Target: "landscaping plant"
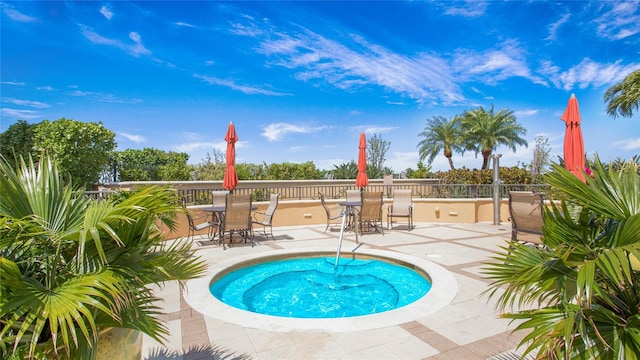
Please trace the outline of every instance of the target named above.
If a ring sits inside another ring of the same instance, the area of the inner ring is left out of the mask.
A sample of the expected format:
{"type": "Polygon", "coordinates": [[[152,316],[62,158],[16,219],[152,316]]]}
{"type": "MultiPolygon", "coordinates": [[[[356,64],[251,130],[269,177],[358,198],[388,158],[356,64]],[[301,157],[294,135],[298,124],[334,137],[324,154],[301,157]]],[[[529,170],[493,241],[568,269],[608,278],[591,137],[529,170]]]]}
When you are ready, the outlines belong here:
{"type": "Polygon", "coordinates": [[[640,359],[640,242],[640,177],[632,163],[618,170],[607,169],[596,156],[591,176],[585,174],[586,184],[556,163],[546,178],[557,197],[544,212],[543,248],[510,241],[485,269],[487,277],[493,281],[488,291],[491,297],[497,298],[497,305],[503,317],[519,321],[516,331],[528,331],[520,345],[526,347],[525,354],[537,354],[537,359],[640,359]]]}
{"type": "Polygon", "coordinates": [[[168,188],[150,187],[100,201],[85,197],[82,191],[67,183],[52,160],[45,156],[36,164],[30,157],[15,171],[4,159],[0,159],[0,315],[0,358],[45,358],[94,359],[97,351],[99,332],[111,328],[127,328],[141,331],[161,342],[169,331],[158,318],[161,309],[154,304],[158,299],[150,289],[150,284],[161,284],[166,281],[190,279],[202,275],[206,269],[205,263],[193,255],[190,243],[179,241],[167,243],[159,230],[159,224],[175,229],[175,215],[181,208],[174,192],[168,188]]]}

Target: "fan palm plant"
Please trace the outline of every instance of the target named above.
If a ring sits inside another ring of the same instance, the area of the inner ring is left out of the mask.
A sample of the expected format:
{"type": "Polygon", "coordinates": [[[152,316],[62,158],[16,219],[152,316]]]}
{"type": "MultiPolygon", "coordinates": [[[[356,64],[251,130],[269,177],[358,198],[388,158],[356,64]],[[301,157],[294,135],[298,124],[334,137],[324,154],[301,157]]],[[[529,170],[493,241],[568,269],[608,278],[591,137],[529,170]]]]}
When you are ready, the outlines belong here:
{"type": "Polygon", "coordinates": [[[161,342],[168,332],[164,324],[157,319],[160,309],[153,304],[157,299],[147,285],[167,281],[189,279],[204,274],[206,264],[192,254],[191,243],[177,241],[166,245],[157,225],[162,224],[175,229],[175,215],[180,209],[175,193],[167,188],[152,187],[100,201],[87,198],[71,184],[66,183],[51,159],[43,157],[38,164],[22,160],[19,170],[13,170],[3,158],[0,162],[0,268],[0,352],[2,357],[27,358],[51,357],[93,359],[97,351],[99,332],[109,328],[127,328],[141,331],[161,342]]]}
{"type": "Polygon", "coordinates": [[[636,262],[640,257],[640,178],[633,167],[627,166],[619,170],[607,169],[596,156],[592,177],[587,176],[586,184],[559,165],[554,165],[551,173],[547,174],[547,180],[561,199],[545,209],[543,233],[544,248],[537,248],[517,243],[511,243],[503,249],[485,269],[488,278],[494,280],[488,291],[491,297],[497,297],[500,312],[510,309],[503,317],[522,321],[516,329],[529,331],[520,344],[527,346],[524,354],[537,353],[537,359],[638,359],[640,352],[640,268],[636,262]]]}

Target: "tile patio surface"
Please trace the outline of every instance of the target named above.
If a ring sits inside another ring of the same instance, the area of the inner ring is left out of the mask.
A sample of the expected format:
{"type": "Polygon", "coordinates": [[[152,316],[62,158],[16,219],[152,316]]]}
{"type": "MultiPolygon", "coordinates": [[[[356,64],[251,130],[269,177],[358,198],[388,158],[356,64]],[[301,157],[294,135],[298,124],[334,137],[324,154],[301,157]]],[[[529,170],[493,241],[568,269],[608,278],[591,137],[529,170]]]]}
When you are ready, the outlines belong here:
{"type": "MultiPolygon", "coordinates": [[[[449,272],[457,282],[457,295],[440,310],[424,316],[417,311],[415,316],[405,317],[412,305],[407,306],[397,324],[361,329],[356,322],[351,330],[329,331],[316,329],[279,331],[259,322],[254,325],[241,314],[235,322],[227,316],[205,315],[194,305],[192,290],[185,296],[181,294],[177,283],[169,283],[155,290],[163,300],[160,305],[170,333],[164,347],[144,335],[143,359],[155,360],[166,359],[430,359],[507,359],[521,352],[515,348],[525,333],[511,333],[517,324],[498,317],[494,307],[494,301],[482,294],[488,283],[480,274],[480,269],[510,234],[510,223],[494,225],[484,223],[468,224],[417,223],[410,233],[400,225],[395,230],[386,230],[384,235],[366,233],[360,237],[361,250],[383,250],[408,255],[435,263],[449,272]]],[[[337,249],[339,231],[324,231],[325,225],[274,228],[275,241],[256,234],[257,246],[239,245],[225,249],[202,241],[196,252],[210,263],[210,267],[237,258],[284,249],[323,248],[337,249]]],[[[348,253],[356,246],[354,233],[346,232],[342,248],[343,254],[348,253]]],[[[285,326],[289,319],[279,318],[285,326]]]]}

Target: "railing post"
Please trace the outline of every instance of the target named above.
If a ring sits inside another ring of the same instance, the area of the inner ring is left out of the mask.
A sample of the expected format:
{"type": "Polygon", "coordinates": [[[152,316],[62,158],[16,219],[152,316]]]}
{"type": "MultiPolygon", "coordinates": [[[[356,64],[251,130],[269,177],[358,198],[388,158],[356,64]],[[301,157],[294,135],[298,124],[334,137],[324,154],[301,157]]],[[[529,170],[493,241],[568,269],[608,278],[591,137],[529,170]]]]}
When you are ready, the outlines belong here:
{"type": "Polygon", "coordinates": [[[500,225],[500,203],[501,197],[500,190],[499,167],[499,158],[503,155],[499,154],[494,154],[490,156],[493,158],[493,208],[494,206],[493,213],[493,225],[500,225]]]}

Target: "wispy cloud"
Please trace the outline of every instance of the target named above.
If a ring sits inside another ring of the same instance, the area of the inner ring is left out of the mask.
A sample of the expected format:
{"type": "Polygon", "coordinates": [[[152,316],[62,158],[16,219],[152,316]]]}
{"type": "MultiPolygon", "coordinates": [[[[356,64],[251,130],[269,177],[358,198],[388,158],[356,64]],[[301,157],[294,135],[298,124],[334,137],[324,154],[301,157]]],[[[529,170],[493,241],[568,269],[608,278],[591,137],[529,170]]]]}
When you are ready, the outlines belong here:
{"type": "Polygon", "coordinates": [[[91,42],[96,44],[116,47],[128,53],[133,56],[138,57],[142,55],[151,55],[151,51],[144,47],[140,35],[136,32],[129,32],[129,39],[134,42],[131,44],[127,44],[119,40],[108,38],[98,34],[90,27],[83,25],[79,25],[82,35],[91,42]]]}
{"type": "Polygon", "coordinates": [[[472,0],[467,0],[462,2],[446,2],[444,3],[446,7],[444,13],[448,15],[460,16],[465,17],[479,17],[485,14],[486,10],[488,6],[488,2],[484,1],[472,0]]]}
{"type": "Polygon", "coordinates": [[[378,126],[362,125],[364,126],[353,126],[349,128],[351,131],[359,133],[364,132],[369,135],[374,134],[378,134],[387,133],[396,129],[397,129],[397,127],[389,126],[386,127],[378,126]]]}
{"type": "Polygon", "coordinates": [[[637,10],[640,6],[640,2],[636,1],[621,1],[617,2],[602,2],[602,8],[612,7],[602,12],[601,16],[594,21],[598,24],[597,29],[598,35],[607,39],[616,40],[624,39],[634,35],[640,33],[640,15],[638,15],[637,10]]]}
{"type": "Polygon", "coordinates": [[[117,97],[112,94],[108,94],[97,92],[83,91],[79,90],[75,90],[67,93],[68,95],[76,97],[85,97],[94,100],[106,102],[117,103],[122,103],[133,104],[143,102],[139,99],[122,99],[117,97]]]}
{"type": "Polygon", "coordinates": [[[28,100],[24,100],[12,98],[2,98],[2,102],[8,103],[20,106],[26,106],[36,108],[47,108],[51,106],[47,104],[42,102],[28,100]]]}
{"type": "Polygon", "coordinates": [[[36,90],[43,91],[51,91],[56,90],[51,86],[39,86],[41,87],[36,87],[36,90]]]}
{"type": "Polygon", "coordinates": [[[289,34],[279,33],[261,41],[259,50],[270,58],[270,62],[274,65],[297,70],[296,79],[303,81],[323,81],[343,90],[354,91],[365,86],[376,85],[393,92],[402,94],[421,103],[427,100],[437,100],[447,104],[463,101],[462,93],[451,74],[449,63],[434,54],[422,53],[406,56],[395,53],[381,46],[370,43],[361,36],[352,34],[340,41],[327,38],[308,29],[303,29],[289,34]]]}
{"type": "Polygon", "coordinates": [[[135,135],[121,132],[118,132],[117,134],[129,140],[138,144],[140,144],[146,142],[146,140],[143,136],[139,135],[135,135]]]}
{"type": "Polygon", "coordinates": [[[0,7],[5,14],[11,19],[15,21],[28,23],[39,22],[38,18],[26,15],[18,11],[12,6],[6,3],[0,3],[0,7]]]}
{"type": "Polygon", "coordinates": [[[1,81],[0,84],[8,85],[19,86],[24,86],[27,85],[23,82],[17,82],[5,81],[1,81]]]}
{"type": "Polygon", "coordinates": [[[269,90],[253,86],[245,85],[241,85],[236,83],[232,80],[224,79],[203,75],[193,74],[194,77],[202,80],[210,84],[222,86],[248,94],[266,95],[273,96],[286,96],[291,95],[285,93],[269,90]]]}
{"type": "Polygon", "coordinates": [[[107,6],[105,5],[100,8],[100,12],[106,19],[111,20],[114,14],[113,14],[112,10],[107,6]]]}
{"type": "Polygon", "coordinates": [[[521,47],[518,41],[511,39],[503,42],[495,48],[479,52],[474,50],[462,49],[458,50],[455,55],[453,61],[454,67],[460,80],[468,80],[481,81],[490,84],[495,84],[500,81],[513,77],[520,77],[528,79],[535,83],[546,85],[545,80],[538,76],[532,73],[527,62],[526,52],[521,47]]]}
{"type": "Polygon", "coordinates": [[[10,118],[23,119],[32,119],[39,118],[42,116],[39,112],[31,110],[26,110],[6,108],[2,108],[2,115],[10,118]]]}
{"type": "Polygon", "coordinates": [[[531,110],[526,110],[514,111],[514,115],[517,117],[524,117],[535,116],[540,111],[533,109],[529,109],[531,110]]]}
{"type": "Polygon", "coordinates": [[[624,139],[613,143],[614,147],[620,148],[624,150],[631,150],[631,151],[640,149],[640,138],[627,138],[629,139],[624,139]]]}
{"type": "Polygon", "coordinates": [[[548,26],[549,32],[549,34],[545,40],[551,40],[549,41],[556,40],[556,38],[558,29],[564,24],[567,23],[571,16],[570,12],[563,15],[562,15],[560,19],[557,21],[553,23],[548,26]]]}
{"type": "Polygon", "coordinates": [[[590,86],[598,87],[622,81],[626,75],[635,70],[640,68],[640,63],[633,63],[626,65],[622,65],[620,61],[604,64],[598,63],[586,57],[578,64],[566,71],[562,72],[558,72],[558,68],[549,66],[546,70],[550,72],[550,81],[558,88],[566,90],[572,90],[576,88],[584,89],[590,86]]]}
{"type": "Polygon", "coordinates": [[[270,142],[272,142],[280,140],[287,135],[293,133],[312,133],[320,131],[327,128],[326,126],[320,126],[316,127],[308,126],[297,125],[288,123],[273,123],[265,127],[261,135],[265,137],[270,142]]]}
{"type": "Polygon", "coordinates": [[[195,26],[191,24],[184,22],[175,22],[174,24],[178,26],[184,27],[195,28],[195,26]]]}

